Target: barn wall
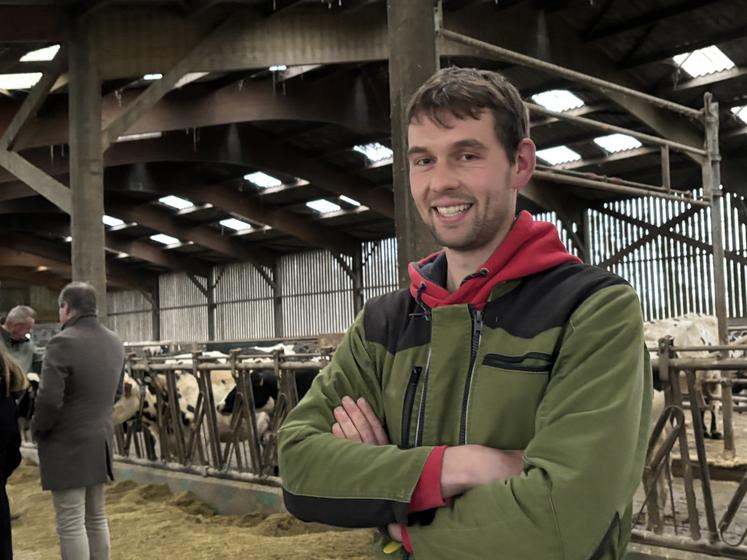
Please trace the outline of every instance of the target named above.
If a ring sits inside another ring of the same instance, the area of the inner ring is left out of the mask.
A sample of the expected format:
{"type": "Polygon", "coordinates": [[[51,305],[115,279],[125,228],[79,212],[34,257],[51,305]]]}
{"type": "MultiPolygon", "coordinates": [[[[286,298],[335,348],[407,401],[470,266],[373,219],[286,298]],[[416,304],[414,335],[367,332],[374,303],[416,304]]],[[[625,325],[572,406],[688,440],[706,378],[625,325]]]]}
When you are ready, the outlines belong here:
{"type": "Polygon", "coordinates": [[[165,340],[178,342],[201,341],[207,340],[208,307],[206,298],[185,273],[162,274],[159,278],[160,326],[160,340],[165,340]]]}
{"type": "MultiPolygon", "coordinates": [[[[663,236],[656,236],[610,267],[612,271],[629,281],[639,294],[645,319],[651,319],[676,316],[686,313],[714,314],[713,302],[714,298],[713,257],[710,251],[663,236]]],[[[597,264],[644,236],[648,230],[590,209],[593,263],[597,264]]],[[[636,199],[606,203],[602,207],[659,226],[686,210],[689,206],[684,203],[653,199],[636,199]]],[[[744,224],[745,200],[737,195],[728,192],[724,198],[723,244],[726,252],[747,257],[747,229],[744,224]]],[[[747,297],[745,282],[745,266],[727,259],[725,266],[726,276],[727,316],[733,319],[747,317],[747,297]]],[[[670,231],[706,244],[711,244],[710,208],[706,208],[671,228],[670,231]]],[[[693,193],[699,197],[699,191],[693,193]]]]}
{"type": "MultiPolygon", "coordinates": [[[[278,264],[283,306],[283,316],[284,336],[308,336],[322,333],[343,331],[353,322],[353,282],[328,251],[312,251],[282,256],[278,264]]],[[[349,266],[352,266],[352,259],[347,258],[349,266]]]]}
{"type": "Polygon", "coordinates": [[[123,291],[111,292],[107,294],[109,314],[109,327],[120,335],[123,341],[133,342],[153,340],[151,304],[145,298],[140,291],[123,291]]]}
{"type": "Polygon", "coordinates": [[[214,269],[214,273],[217,283],[215,288],[216,314],[216,340],[244,340],[272,338],[275,330],[274,325],[273,294],[270,286],[253,266],[247,263],[237,263],[214,269]]]}
{"type": "MultiPolygon", "coordinates": [[[[629,281],[639,294],[644,315],[648,319],[679,315],[690,312],[713,313],[713,259],[708,251],[660,236],[655,236],[609,268],[629,281]]],[[[329,252],[319,250],[281,256],[276,266],[282,304],[282,336],[289,338],[344,331],[354,320],[352,280],[329,252]]],[[[244,262],[214,268],[215,294],[214,322],[216,340],[245,340],[274,338],[275,334],[273,295],[270,285],[252,265],[244,262]]],[[[182,341],[207,341],[208,307],[206,298],[185,274],[161,274],[159,281],[161,340],[182,341]]],[[[363,295],[366,300],[397,289],[397,253],[396,238],[362,243],[363,269],[363,295]]],[[[647,233],[648,229],[629,224],[596,210],[587,210],[587,218],[591,226],[591,236],[588,242],[592,264],[600,264],[647,233]]],[[[137,292],[118,292],[109,296],[113,325],[123,338],[130,341],[151,339],[151,317],[149,303],[137,292]]],[[[686,204],[650,198],[605,203],[602,207],[659,226],[686,209],[686,204]]],[[[742,197],[728,193],[724,202],[724,242],[726,251],[747,257],[747,228],[739,217],[746,207],[742,197]]],[[[746,271],[744,266],[727,261],[726,267],[728,311],[731,318],[747,317],[746,271]]],[[[710,243],[710,211],[706,208],[671,230],[703,243],[710,243]]],[[[563,242],[573,254],[580,254],[571,236],[554,213],[546,212],[536,216],[555,225],[563,242]]],[[[348,265],[352,267],[352,259],[345,257],[348,265]]]]}

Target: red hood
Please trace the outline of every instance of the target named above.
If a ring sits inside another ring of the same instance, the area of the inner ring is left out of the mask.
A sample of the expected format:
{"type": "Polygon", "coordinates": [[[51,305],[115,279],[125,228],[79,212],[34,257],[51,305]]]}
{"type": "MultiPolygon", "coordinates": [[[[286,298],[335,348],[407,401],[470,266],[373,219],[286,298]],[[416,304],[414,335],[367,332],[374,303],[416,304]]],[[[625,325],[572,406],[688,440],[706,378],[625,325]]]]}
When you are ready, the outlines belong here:
{"type": "Polygon", "coordinates": [[[411,282],[410,291],[414,298],[420,297],[423,303],[432,308],[446,305],[470,303],[479,308],[484,306],[493,287],[500,283],[521,278],[551,268],[568,261],[581,262],[578,258],[568,253],[560,239],[556,228],[550,223],[535,220],[528,212],[522,211],[515,221],[506,238],[482,266],[477,273],[465,279],[457,290],[451,293],[428,276],[433,269],[446,263],[441,262],[445,257],[441,250],[416,263],[410,263],[408,269],[411,282]]]}

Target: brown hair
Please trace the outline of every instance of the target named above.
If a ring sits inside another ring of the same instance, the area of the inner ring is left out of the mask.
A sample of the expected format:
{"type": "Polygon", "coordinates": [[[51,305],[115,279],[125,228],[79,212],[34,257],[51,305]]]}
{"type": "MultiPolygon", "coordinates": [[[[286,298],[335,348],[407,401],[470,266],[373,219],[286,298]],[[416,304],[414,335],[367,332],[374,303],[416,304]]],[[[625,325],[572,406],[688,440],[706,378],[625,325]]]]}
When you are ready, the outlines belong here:
{"type": "Polygon", "coordinates": [[[11,391],[17,391],[25,388],[26,382],[25,376],[21,368],[11,356],[2,343],[0,343],[0,379],[3,379],[5,383],[5,396],[9,396],[11,391]]]}
{"type": "Polygon", "coordinates": [[[514,160],[519,142],[528,136],[528,124],[523,102],[517,88],[500,74],[492,71],[470,68],[452,67],[440,69],[432,76],[414,93],[407,106],[406,115],[407,123],[418,122],[425,116],[441,127],[446,127],[444,116],[451,115],[459,119],[473,118],[478,119],[483,111],[488,111],[493,115],[496,135],[510,161],[514,160]]]}

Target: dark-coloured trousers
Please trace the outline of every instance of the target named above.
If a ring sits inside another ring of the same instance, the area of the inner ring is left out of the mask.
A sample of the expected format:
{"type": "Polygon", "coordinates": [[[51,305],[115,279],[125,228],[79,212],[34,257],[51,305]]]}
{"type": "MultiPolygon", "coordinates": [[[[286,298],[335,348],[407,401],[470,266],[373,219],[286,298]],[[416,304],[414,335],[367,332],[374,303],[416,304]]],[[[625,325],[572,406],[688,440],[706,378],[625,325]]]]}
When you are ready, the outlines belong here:
{"type": "Polygon", "coordinates": [[[15,404],[13,399],[5,396],[3,389],[0,393],[0,560],[12,560],[11,524],[9,503],[6,491],[6,481],[10,475],[20,463],[21,457],[19,448],[21,439],[18,428],[15,404]]]}

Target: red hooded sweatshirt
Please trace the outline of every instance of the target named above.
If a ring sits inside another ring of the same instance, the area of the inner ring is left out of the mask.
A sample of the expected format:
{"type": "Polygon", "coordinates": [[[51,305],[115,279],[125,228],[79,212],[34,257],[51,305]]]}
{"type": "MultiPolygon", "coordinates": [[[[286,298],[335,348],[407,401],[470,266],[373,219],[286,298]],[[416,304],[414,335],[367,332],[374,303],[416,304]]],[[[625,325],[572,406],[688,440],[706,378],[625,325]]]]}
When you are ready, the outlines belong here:
{"type": "Polygon", "coordinates": [[[434,308],[445,305],[469,303],[481,309],[485,305],[491,291],[497,284],[521,278],[551,268],[568,261],[581,262],[578,258],[568,253],[560,239],[555,226],[547,222],[537,221],[526,211],[522,211],[515,220],[507,236],[495,251],[476,273],[465,278],[457,290],[451,293],[445,288],[445,256],[442,250],[416,263],[410,263],[408,270],[411,282],[410,291],[413,296],[419,299],[430,308],[434,308]],[[444,278],[439,279],[433,278],[440,275],[444,278]]]}
{"type": "MultiPolygon", "coordinates": [[[[445,288],[447,272],[445,254],[441,250],[416,263],[410,263],[408,270],[411,281],[410,294],[430,308],[447,305],[469,303],[480,309],[484,307],[493,288],[500,283],[525,277],[569,261],[582,262],[568,252],[560,239],[555,226],[547,222],[537,221],[526,211],[522,211],[516,219],[506,238],[478,271],[464,279],[458,289],[451,293],[445,288]]],[[[432,451],[426,462],[411,499],[410,512],[416,512],[443,506],[447,504],[441,494],[441,467],[446,446],[438,446],[432,451]]],[[[406,526],[402,526],[402,539],[406,552],[413,553],[406,526]]]]}

